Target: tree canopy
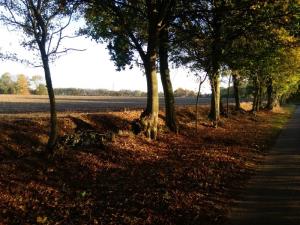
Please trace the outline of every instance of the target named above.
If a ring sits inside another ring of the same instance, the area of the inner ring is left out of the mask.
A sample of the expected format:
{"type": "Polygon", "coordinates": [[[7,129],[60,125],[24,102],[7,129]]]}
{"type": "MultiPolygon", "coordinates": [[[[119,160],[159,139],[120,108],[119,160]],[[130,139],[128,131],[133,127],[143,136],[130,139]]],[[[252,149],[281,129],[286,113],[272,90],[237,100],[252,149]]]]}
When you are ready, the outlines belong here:
{"type": "MultiPolygon", "coordinates": [[[[157,73],[161,76],[164,92],[166,111],[166,124],[172,130],[177,131],[174,103],[174,94],[170,77],[169,61],[179,67],[183,66],[197,74],[204,73],[208,75],[212,92],[210,117],[216,126],[220,119],[221,105],[220,82],[222,73],[226,70],[228,75],[232,76],[237,107],[239,110],[239,86],[242,81],[249,86],[248,90],[252,90],[253,110],[257,111],[262,107],[265,99],[267,100],[266,108],[271,108],[277,102],[282,101],[295,92],[299,84],[299,27],[300,21],[298,0],[277,0],[273,1],[247,0],[219,0],[215,1],[209,0],[184,1],[176,0],[161,1],[155,0],[128,0],[124,1],[77,0],[48,1],[38,0],[14,1],[2,0],[0,6],[5,10],[1,12],[0,20],[5,24],[21,30],[25,35],[23,43],[24,47],[34,50],[38,50],[45,72],[45,78],[50,101],[52,118],[55,124],[55,101],[50,72],[49,64],[58,54],[67,52],[74,49],[61,48],[61,43],[70,36],[64,34],[65,29],[72,23],[73,15],[77,13],[85,18],[86,24],[79,32],[88,36],[100,43],[105,43],[112,60],[118,71],[138,65],[143,69],[147,85],[147,105],[140,119],[141,125],[148,137],[156,138],[157,132],[159,103],[158,98],[158,84],[157,73]],[[280,82],[283,78],[287,82],[280,82]]],[[[175,95],[183,91],[177,90],[175,95]]],[[[9,79],[4,82],[9,85],[9,79]]]]}

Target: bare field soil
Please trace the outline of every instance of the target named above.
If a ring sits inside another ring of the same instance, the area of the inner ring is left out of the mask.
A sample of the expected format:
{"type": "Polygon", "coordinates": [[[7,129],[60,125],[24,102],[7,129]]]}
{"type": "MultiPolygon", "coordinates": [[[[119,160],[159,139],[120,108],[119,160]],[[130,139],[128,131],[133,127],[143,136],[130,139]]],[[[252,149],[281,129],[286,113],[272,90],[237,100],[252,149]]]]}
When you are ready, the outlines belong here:
{"type": "MultiPolygon", "coordinates": [[[[126,109],[140,109],[145,107],[146,103],[146,97],[118,97],[96,96],[56,96],[57,111],[62,112],[79,112],[114,111],[126,109]]],[[[0,114],[17,113],[45,112],[49,111],[49,101],[47,96],[27,95],[28,96],[16,95],[0,95],[0,114]]],[[[190,105],[195,104],[195,98],[191,97],[184,98],[176,98],[176,105],[190,105]]],[[[200,100],[200,104],[207,104],[211,100],[204,98],[200,100]]],[[[160,105],[163,106],[165,105],[162,97],[160,100],[160,105]]]]}
{"type": "Polygon", "coordinates": [[[223,123],[217,128],[211,127],[207,119],[208,107],[201,107],[200,125],[197,134],[195,130],[195,114],[194,107],[179,107],[177,112],[180,123],[180,134],[173,134],[163,127],[163,113],[160,114],[158,141],[150,141],[142,134],[134,135],[131,129],[133,120],[138,118],[141,111],[135,111],[65,114],[59,118],[60,134],[60,143],[53,157],[47,158],[41,153],[47,140],[48,126],[48,118],[41,116],[10,118],[3,116],[0,121],[0,224],[6,225],[15,224],[55,224],[148,225],[163,225],[224,224],[230,204],[237,195],[237,190],[241,189],[263,159],[266,150],[288,117],[288,113],[283,111],[273,112],[262,112],[255,115],[247,113],[239,114],[231,114],[229,118],[222,118],[223,123]],[[89,139],[97,134],[110,133],[114,134],[114,138],[98,145],[94,142],[78,142],[73,138],[85,132],[92,134],[89,139]]]}

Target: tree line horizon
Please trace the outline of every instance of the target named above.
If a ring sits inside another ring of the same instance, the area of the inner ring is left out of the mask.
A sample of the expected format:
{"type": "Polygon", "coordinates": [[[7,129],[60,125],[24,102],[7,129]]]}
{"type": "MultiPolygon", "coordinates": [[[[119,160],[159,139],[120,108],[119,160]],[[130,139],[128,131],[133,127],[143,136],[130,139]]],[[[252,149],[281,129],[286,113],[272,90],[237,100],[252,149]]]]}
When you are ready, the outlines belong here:
{"type": "MultiPolygon", "coordinates": [[[[55,95],[52,83],[49,62],[54,61],[60,54],[64,54],[70,51],[82,51],[75,48],[63,48],[61,43],[71,37],[65,34],[66,29],[78,18],[84,18],[86,23],[84,27],[74,33],[77,35],[85,35],[101,43],[105,43],[112,60],[119,71],[138,65],[142,68],[145,75],[147,86],[147,105],[140,117],[139,122],[145,135],[152,139],[156,139],[158,132],[158,112],[159,108],[158,73],[161,79],[166,107],[165,114],[166,126],[175,133],[179,130],[175,108],[174,93],[170,77],[170,65],[187,68],[199,78],[199,91],[204,80],[208,78],[211,88],[211,104],[209,116],[216,128],[221,118],[221,91],[220,82],[221,76],[228,76],[233,85],[236,111],[241,110],[240,101],[240,86],[244,83],[252,87],[253,105],[252,111],[256,112],[263,108],[271,110],[276,105],[284,101],[299,90],[300,78],[300,54],[299,47],[300,25],[300,4],[298,0],[188,0],[184,1],[178,0],[54,0],[0,0],[1,13],[0,19],[4,25],[18,29],[23,32],[24,38],[21,44],[26,48],[37,52],[37,58],[44,69],[47,90],[50,102],[50,119],[51,123],[48,145],[50,152],[55,148],[58,130],[55,102],[55,95]]],[[[17,55],[1,53],[1,57],[7,59],[26,61],[26,59],[18,59],[17,55]]]]}
{"type": "MultiPolygon", "coordinates": [[[[24,74],[12,75],[8,71],[0,76],[0,94],[21,95],[47,95],[47,89],[42,76],[40,75],[34,75],[30,78],[24,74]]],[[[118,90],[114,90],[103,88],[96,89],[94,88],[84,88],[65,87],[61,88],[54,88],[55,95],[62,96],[111,96],[115,97],[119,96],[132,97],[147,97],[147,92],[139,90],[122,89],[118,90]]],[[[179,87],[173,91],[174,97],[195,97],[199,94],[199,97],[207,98],[211,97],[211,93],[202,93],[198,93],[192,90],[179,87]]],[[[240,98],[247,99],[252,98],[253,88],[245,82],[242,84],[240,84],[239,91],[240,98]]],[[[229,83],[230,87],[221,87],[221,96],[223,99],[228,97],[230,98],[234,98],[234,88],[233,84],[229,83]]],[[[158,92],[160,98],[164,97],[164,92],[158,92]]]]}
{"type": "MultiPolygon", "coordinates": [[[[47,89],[44,83],[42,76],[38,75],[35,75],[30,78],[23,74],[19,74],[13,77],[10,73],[6,72],[0,76],[0,94],[23,95],[47,95],[47,89]]],[[[138,90],[122,89],[118,90],[114,90],[103,88],[97,88],[99,89],[91,88],[82,88],[66,87],[61,88],[54,88],[55,95],[60,95],[67,96],[65,95],[76,96],[117,96],[140,97],[147,97],[147,93],[144,91],[138,90]]],[[[196,97],[197,93],[192,90],[179,87],[174,92],[174,97],[196,97]]],[[[207,93],[205,94],[201,94],[202,97],[208,97],[211,95],[207,93]]],[[[164,97],[164,93],[159,91],[159,97],[164,97]]]]}

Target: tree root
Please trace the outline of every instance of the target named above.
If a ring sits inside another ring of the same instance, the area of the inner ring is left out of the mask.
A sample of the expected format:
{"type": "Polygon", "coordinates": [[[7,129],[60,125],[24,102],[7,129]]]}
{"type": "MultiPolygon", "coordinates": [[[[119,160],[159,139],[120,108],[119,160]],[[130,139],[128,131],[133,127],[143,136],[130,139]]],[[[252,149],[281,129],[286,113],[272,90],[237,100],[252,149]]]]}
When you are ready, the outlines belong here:
{"type": "Polygon", "coordinates": [[[148,137],[150,139],[156,140],[158,131],[158,115],[152,114],[145,116],[140,118],[140,122],[142,127],[142,129],[145,133],[146,137],[148,137]]]}

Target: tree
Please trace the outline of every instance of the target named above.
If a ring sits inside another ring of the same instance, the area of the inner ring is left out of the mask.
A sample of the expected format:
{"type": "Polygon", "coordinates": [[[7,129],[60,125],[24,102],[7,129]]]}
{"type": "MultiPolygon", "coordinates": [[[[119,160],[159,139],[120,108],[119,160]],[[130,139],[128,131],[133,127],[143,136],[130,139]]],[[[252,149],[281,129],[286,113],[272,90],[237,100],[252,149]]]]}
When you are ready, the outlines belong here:
{"type": "Polygon", "coordinates": [[[202,79],[202,76],[197,74],[198,78],[199,78],[199,82],[198,91],[196,99],[196,108],[195,106],[196,110],[195,109],[196,113],[196,132],[198,132],[198,107],[199,99],[201,94],[201,90],[202,84],[206,81],[207,77],[207,73],[202,79]]]}
{"type": "Polygon", "coordinates": [[[61,42],[69,36],[64,36],[64,32],[71,22],[73,9],[72,5],[68,5],[66,1],[59,2],[55,0],[0,0],[1,13],[0,14],[0,20],[6,25],[22,31],[25,35],[22,45],[31,50],[39,52],[39,62],[41,62],[44,72],[50,104],[50,114],[51,128],[47,147],[51,152],[56,145],[58,129],[55,100],[51,77],[51,73],[49,63],[54,60],[57,55],[61,53],[65,53],[71,49],[61,49],[61,42]],[[66,13],[69,16],[66,18],[66,13]]]}
{"type": "MultiPolygon", "coordinates": [[[[275,32],[276,29],[289,26],[294,17],[299,11],[297,7],[297,1],[292,0],[278,1],[255,1],[251,0],[239,1],[227,1],[223,0],[215,1],[208,0],[206,1],[192,1],[188,4],[186,4],[186,8],[181,15],[180,19],[176,20],[177,24],[177,28],[180,32],[177,49],[180,61],[200,70],[204,70],[209,76],[212,90],[212,96],[210,116],[217,125],[220,115],[220,69],[226,65],[232,70],[236,69],[237,64],[233,62],[238,58],[238,54],[231,54],[240,51],[232,46],[235,41],[248,36],[254,36],[275,44],[280,42],[275,32]]],[[[243,48],[243,53],[247,55],[249,50],[243,48]]],[[[252,61],[252,57],[244,60],[252,61]]],[[[294,31],[297,29],[289,28],[294,31]]]]}
{"type": "Polygon", "coordinates": [[[15,94],[15,86],[16,86],[14,81],[12,80],[11,75],[10,73],[5,73],[1,76],[0,81],[0,93],[3,94],[15,94]]]}
{"type": "Polygon", "coordinates": [[[40,84],[44,81],[43,80],[42,76],[38,75],[35,75],[31,77],[30,81],[34,87],[35,90],[39,85],[40,84]]]}
{"type": "Polygon", "coordinates": [[[177,133],[179,128],[178,127],[176,119],[175,102],[174,94],[170,76],[169,61],[169,35],[167,27],[166,27],[160,31],[159,50],[159,51],[160,73],[162,85],[163,86],[165,103],[166,115],[166,124],[169,129],[177,133]]]}
{"type": "Polygon", "coordinates": [[[219,71],[222,63],[222,57],[223,35],[222,33],[223,29],[222,25],[228,16],[228,5],[226,5],[225,1],[190,1],[186,8],[177,22],[177,28],[180,33],[178,36],[179,40],[177,40],[178,58],[181,63],[191,66],[193,69],[204,70],[208,75],[212,89],[212,96],[210,117],[217,123],[220,115],[220,75],[219,71]]]}
{"type": "Polygon", "coordinates": [[[266,108],[270,110],[275,106],[283,102],[293,94],[296,93],[300,82],[300,48],[288,49],[287,48],[281,49],[277,56],[272,58],[269,67],[269,75],[266,81],[267,97],[267,103],[266,108]]]}
{"type": "MultiPolygon", "coordinates": [[[[261,108],[265,95],[267,95],[267,108],[271,109],[273,104],[273,95],[274,91],[273,87],[278,76],[282,78],[278,72],[275,76],[274,70],[275,71],[284,65],[284,57],[291,57],[286,55],[282,57],[283,52],[289,53],[288,52],[299,44],[299,14],[300,6],[299,1],[289,0],[284,1],[272,1],[261,4],[257,3],[251,7],[253,15],[253,21],[257,21],[257,25],[251,29],[252,31],[245,35],[241,36],[233,41],[228,47],[226,61],[231,69],[237,73],[238,73],[240,78],[245,78],[251,81],[254,89],[253,110],[256,111],[261,108]]],[[[297,61],[294,65],[298,65],[297,61]]],[[[285,82],[281,82],[283,85],[285,82]]]]}
{"type": "Polygon", "coordinates": [[[39,84],[35,90],[35,94],[38,95],[47,95],[47,89],[45,85],[43,84],[39,84]]]}
{"type": "Polygon", "coordinates": [[[235,110],[237,111],[241,110],[240,99],[240,94],[239,90],[240,86],[240,77],[238,71],[232,71],[233,88],[234,92],[235,104],[235,110]]]}
{"type": "Polygon", "coordinates": [[[30,80],[33,85],[34,89],[34,94],[41,95],[46,95],[47,93],[47,89],[45,85],[43,84],[43,80],[42,76],[38,75],[33,75],[35,76],[32,76],[30,80]]]}
{"type": "MultiPolygon", "coordinates": [[[[157,135],[158,111],[159,110],[158,91],[157,70],[158,50],[160,37],[160,33],[165,27],[169,13],[175,5],[175,0],[162,1],[142,0],[137,1],[91,1],[86,10],[87,29],[87,33],[97,40],[108,42],[108,48],[112,59],[115,63],[118,69],[124,69],[127,65],[132,66],[135,56],[134,52],[138,52],[146,76],[147,86],[147,106],[141,116],[141,124],[143,125],[146,135],[155,139],[157,135]]],[[[163,58],[161,62],[166,61],[163,58]]],[[[163,69],[163,73],[167,70],[163,69]]]]}
{"type": "Polygon", "coordinates": [[[16,93],[22,95],[28,95],[30,94],[29,87],[29,81],[27,77],[23,74],[19,74],[17,77],[16,86],[16,93]]]}
{"type": "MultiPolygon", "coordinates": [[[[264,107],[262,103],[266,96],[267,104],[266,108],[272,109],[275,104],[277,97],[275,86],[280,84],[280,86],[288,84],[289,77],[295,74],[295,66],[299,64],[299,60],[296,60],[292,50],[296,49],[298,38],[294,36],[282,26],[278,26],[272,25],[268,31],[259,33],[252,33],[247,36],[241,37],[233,42],[228,53],[227,62],[233,73],[238,73],[239,77],[243,77],[252,82],[253,90],[253,111],[257,111],[264,107]],[[293,63],[288,63],[289,67],[285,66],[287,62],[293,58],[293,63]],[[286,68],[283,70],[279,68],[286,68]]],[[[288,85],[291,87],[294,85],[288,85]]]]}
{"type": "Polygon", "coordinates": [[[174,92],[174,96],[179,97],[195,97],[196,95],[194,91],[186,89],[180,88],[176,89],[174,92]]]}

